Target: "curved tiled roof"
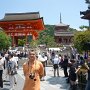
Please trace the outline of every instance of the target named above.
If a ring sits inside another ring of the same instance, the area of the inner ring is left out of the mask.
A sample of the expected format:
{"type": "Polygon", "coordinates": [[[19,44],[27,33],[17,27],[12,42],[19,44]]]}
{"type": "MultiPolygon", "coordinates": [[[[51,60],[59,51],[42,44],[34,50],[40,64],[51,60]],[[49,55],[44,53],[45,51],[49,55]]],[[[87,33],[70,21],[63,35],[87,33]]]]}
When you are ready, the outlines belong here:
{"type": "Polygon", "coordinates": [[[60,23],[54,26],[68,26],[70,25],[62,24],[64,23],[60,23]]]}
{"type": "Polygon", "coordinates": [[[8,21],[21,20],[25,20],[36,19],[40,18],[40,16],[39,12],[30,12],[26,13],[6,13],[3,19],[0,20],[1,21],[8,21]]]}

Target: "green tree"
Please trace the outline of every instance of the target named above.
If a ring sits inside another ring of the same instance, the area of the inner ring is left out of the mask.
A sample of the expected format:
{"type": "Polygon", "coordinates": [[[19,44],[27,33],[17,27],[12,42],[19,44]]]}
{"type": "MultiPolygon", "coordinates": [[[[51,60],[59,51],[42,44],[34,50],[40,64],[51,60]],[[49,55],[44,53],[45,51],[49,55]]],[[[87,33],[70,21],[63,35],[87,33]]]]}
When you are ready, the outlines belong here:
{"type": "Polygon", "coordinates": [[[20,46],[24,46],[25,44],[25,39],[18,39],[18,45],[20,46]]]}
{"type": "Polygon", "coordinates": [[[89,26],[85,26],[83,25],[79,27],[81,30],[88,30],[89,28],[89,26]]]}
{"type": "Polygon", "coordinates": [[[55,37],[47,36],[46,40],[47,44],[47,47],[56,47],[57,45],[54,38],[55,37]]]}
{"type": "Polygon", "coordinates": [[[37,40],[32,40],[30,43],[30,47],[32,48],[36,48],[38,46],[38,42],[40,41],[37,40]]]}
{"type": "Polygon", "coordinates": [[[54,36],[54,27],[56,26],[52,25],[45,25],[45,30],[44,30],[39,33],[39,37],[41,40],[42,37],[47,35],[54,36]]]}
{"type": "Polygon", "coordinates": [[[55,47],[57,45],[55,41],[54,36],[46,35],[44,35],[44,37],[43,35],[41,39],[39,39],[39,44],[46,44],[47,47],[55,47]]]}
{"type": "Polygon", "coordinates": [[[74,45],[77,49],[79,52],[86,51],[87,51],[87,46],[85,44],[88,42],[90,42],[90,30],[85,30],[87,31],[81,31],[75,34],[74,37],[74,45]]]}
{"type": "Polygon", "coordinates": [[[6,49],[10,48],[8,47],[11,46],[11,38],[8,36],[2,31],[0,31],[0,50],[4,49],[2,50],[6,49]]]}

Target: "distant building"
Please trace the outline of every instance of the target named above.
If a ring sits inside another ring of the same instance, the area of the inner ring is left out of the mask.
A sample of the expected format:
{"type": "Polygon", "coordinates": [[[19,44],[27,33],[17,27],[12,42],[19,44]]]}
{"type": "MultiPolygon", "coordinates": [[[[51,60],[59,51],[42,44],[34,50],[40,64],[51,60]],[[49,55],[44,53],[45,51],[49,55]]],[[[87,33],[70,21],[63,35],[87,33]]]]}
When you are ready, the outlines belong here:
{"type": "Polygon", "coordinates": [[[33,40],[34,40],[38,38],[38,36],[39,32],[45,29],[43,19],[43,17],[40,17],[40,16],[39,12],[29,12],[27,13],[6,13],[3,19],[0,20],[0,26],[7,35],[11,36],[12,40],[12,45],[15,46],[13,45],[18,45],[18,39],[25,39],[25,43],[28,44],[29,43],[28,39],[31,35],[33,40]]]}
{"type": "Polygon", "coordinates": [[[87,11],[82,11],[81,10],[80,15],[84,15],[81,17],[83,19],[90,20],[90,10],[85,10],[87,11]]]}
{"type": "Polygon", "coordinates": [[[71,33],[69,30],[69,25],[66,25],[61,22],[61,15],[60,18],[60,23],[57,25],[55,25],[54,35],[55,37],[55,42],[60,45],[68,45],[72,44],[72,39],[74,35],[72,31],[71,33]]]}

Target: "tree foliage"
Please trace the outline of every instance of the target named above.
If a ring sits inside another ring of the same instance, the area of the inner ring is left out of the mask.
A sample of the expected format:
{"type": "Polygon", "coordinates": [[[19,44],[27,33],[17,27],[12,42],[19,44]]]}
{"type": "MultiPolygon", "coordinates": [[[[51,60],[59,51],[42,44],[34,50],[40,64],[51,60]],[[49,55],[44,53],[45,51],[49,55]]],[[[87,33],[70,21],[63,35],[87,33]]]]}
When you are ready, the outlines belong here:
{"type": "Polygon", "coordinates": [[[11,46],[11,38],[8,36],[2,31],[0,31],[0,50],[4,49],[8,49],[9,46],[11,46]]]}
{"type": "Polygon", "coordinates": [[[47,47],[55,47],[56,45],[55,41],[54,36],[46,35],[44,36],[40,39],[39,38],[39,43],[42,44],[46,44],[47,47]]]}
{"type": "Polygon", "coordinates": [[[45,30],[41,31],[39,34],[39,38],[40,40],[43,36],[47,35],[54,36],[54,27],[56,26],[52,25],[45,25],[45,30]]]}
{"type": "Polygon", "coordinates": [[[36,48],[38,46],[38,42],[40,41],[36,40],[31,40],[30,45],[31,48],[36,48]]]}
{"type": "Polygon", "coordinates": [[[88,30],[89,28],[89,26],[81,25],[79,28],[82,30],[88,30]]]}
{"type": "Polygon", "coordinates": [[[74,45],[77,49],[79,52],[86,51],[87,51],[87,46],[85,45],[86,43],[90,42],[90,30],[85,30],[87,31],[81,31],[75,34],[74,37],[74,45]]]}
{"type": "Polygon", "coordinates": [[[78,31],[77,30],[72,28],[69,28],[69,31],[74,32],[74,33],[78,31]]]}
{"type": "Polygon", "coordinates": [[[18,39],[18,45],[20,46],[24,46],[26,41],[24,40],[26,39],[18,39]]]}
{"type": "Polygon", "coordinates": [[[51,42],[55,43],[53,42],[55,41],[54,38],[54,25],[45,25],[45,27],[46,29],[39,33],[39,38],[38,39],[39,43],[37,44],[47,44],[45,45],[50,46],[48,44],[51,42]]]}

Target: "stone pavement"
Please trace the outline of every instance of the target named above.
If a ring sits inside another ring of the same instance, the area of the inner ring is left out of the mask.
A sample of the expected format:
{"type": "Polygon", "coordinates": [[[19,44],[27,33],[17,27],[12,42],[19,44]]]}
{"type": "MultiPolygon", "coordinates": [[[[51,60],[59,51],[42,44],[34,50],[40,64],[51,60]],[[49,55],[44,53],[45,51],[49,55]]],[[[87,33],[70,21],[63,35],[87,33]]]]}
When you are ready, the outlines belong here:
{"type": "MultiPolygon", "coordinates": [[[[63,75],[63,71],[61,68],[60,70],[59,74],[60,72],[60,76],[58,77],[54,77],[53,74],[53,67],[46,67],[46,72],[45,81],[41,81],[41,90],[69,90],[69,84],[66,83],[66,78],[62,77],[65,75],[63,75]]],[[[22,90],[23,89],[24,81],[24,77],[22,69],[23,68],[19,68],[18,71],[17,78],[18,82],[16,86],[15,85],[15,90],[22,90]]],[[[4,89],[2,90],[9,90],[10,84],[9,86],[9,82],[4,82],[4,89]]]]}
{"type": "MultiPolygon", "coordinates": [[[[17,75],[17,85],[15,85],[15,89],[13,90],[23,90],[24,80],[18,73],[17,75]]],[[[2,90],[9,90],[10,86],[9,77],[7,77],[6,81],[2,84],[4,85],[2,90]]]]}

